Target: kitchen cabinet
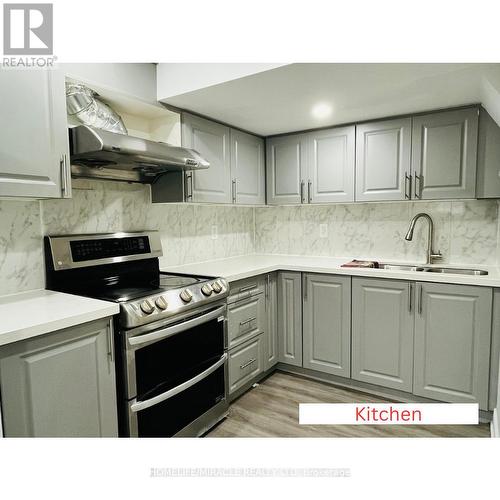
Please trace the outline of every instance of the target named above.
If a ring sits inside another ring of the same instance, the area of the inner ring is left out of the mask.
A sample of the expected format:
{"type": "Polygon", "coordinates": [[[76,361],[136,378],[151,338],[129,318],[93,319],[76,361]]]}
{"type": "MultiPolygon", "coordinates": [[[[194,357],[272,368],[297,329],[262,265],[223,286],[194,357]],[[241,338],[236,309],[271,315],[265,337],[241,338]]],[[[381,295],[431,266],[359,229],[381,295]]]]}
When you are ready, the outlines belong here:
{"type": "Polygon", "coordinates": [[[63,71],[41,69],[36,71],[16,70],[0,70],[0,94],[2,98],[2,112],[0,116],[0,128],[2,132],[0,138],[0,196],[10,197],[63,198],[71,196],[71,180],[69,156],[68,127],[66,119],[65,84],[63,71]]]}
{"type": "Polygon", "coordinates": [[[409,392],[412,391],[413,344],[413,292],[411,283],[403,281],[353,277],[352,282],[352,379],[409,392]]]}
{"type": "Polygon", "coordinates": [[[402,200],[411,196],[409,190],[411,147],[411,118],[400,118],[400,119],[380,121],[356,125],[356,192],[355,197],[356,201],[369,201],[402,200]]]}
{"type": "Polygon", "coordinates": [[[271,205],[288,204],[299,204],[306,201],[306,184],[305,177],[307,173],[306,165],[308,160],[308,134],[295,134],[297,135],[284,136],[271,138],[266,141],[267,194],[267,203],[271,205]]]}
{"type": "Polygon", "coordinates": [[[414,180],[413,193],[416,199],[475,198],[476,187],[477,150],[478,132],[478,109],[474,108],[454,110],[417,116],[413,117],[412,134],[412,169],[414,180]]]}
{"type": "Polygon", "coordinates": [[[231,153],[232,199],[233,203],[250,205],[253,204],[265,204],[265,165],[264,140],[253,135],[236,130],[231,129],[231,153]]]}
{"type": "Polygon", "coordinates": [[[111,323],[106,320],[99,320],[5,346],[0,349],[0,383],[5,437],[117,437],[115,369],[111,323]]]}
{"type": "Polygon", "coordinates": [[[492,288],[432,283],[418,283],[415,320],[414,394],[449,402],[478,402],[481,409],[488,409],[488,388],[490,343],[492,312],[492,288]]]}
{"type": "Polygon", "coordinates": [[[251,338],[259,334],[263,333],[266,325],[265,306],[265,298],[263,293],[257,293],[228,304],[228,311],[227,315],[228,327],[228,341],[230,349],[251,338]]]}
{"type": "Polygon", "coordinates": [[[228,368],[229,386],[229,395],[233,394],[246,385],[251,383],[256,377],[262,373],[263,369],[263,357],[262,353],[263,347],[263,335],[258,335],[229,352],[228,368]]]}
{"type": "Polygon", "coordinates": [[[351,126],[311,132],[308,136],[309,143],[308,148],[309,156],[308,160],[307,191],[307,199],[309,203],[342,202],[354,202],[355,141],[355,127],[351,126]]]}
{"type": "Polygon", "coordinates": [[[313,274],[303,274],[303,367],[350,378],[350,361],[351,351],[350,347],[351,331],[351,278],[344,276],[313,274]]]}
{"type": "Polygon", "coordinates": [[[183,112],[182,119],[182,144],[186,147],[194,149],[210,163],[210,168],[189,172],[186,177],[187,187],[186,191],[187,201],[197,202],[232,203],[231,187],[230,142],[230,131],[229,127],[183,112]]]}
{"type": "Polygon", "coordinates": [[[478,152],[477,161],[476,198],[500,198],[500,128],[490,115],[484,109],[480,109],[479,122],[478,152]]]}
{"type": "Polygon", "coordinates": [[[277,364],[278,360],[278,347],[277,322],[278,318],[277,299],[277,273],[271,273],[266,276],[266,329],[264,337],[265,342],[264,347],[264,369],[267,371],[277,364]]]}
{"type": "Polygon", "coordinates": [[[302,366],[302,293],[301,272],[280,272],[278,275],[278,358],[279,362],[297,366],[302,366]]]}

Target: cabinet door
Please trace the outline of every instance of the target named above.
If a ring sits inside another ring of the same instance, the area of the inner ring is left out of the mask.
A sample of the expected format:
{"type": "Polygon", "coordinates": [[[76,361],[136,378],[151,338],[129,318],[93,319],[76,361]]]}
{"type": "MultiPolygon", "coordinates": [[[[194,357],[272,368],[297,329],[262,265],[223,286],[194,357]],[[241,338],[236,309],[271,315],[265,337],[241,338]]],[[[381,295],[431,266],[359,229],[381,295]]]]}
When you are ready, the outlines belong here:
{"type": "Polygon", "coordinates": [[[302,134],[267,139],[266,143],[267,161],[266,159],[267,172],[267,204],[299,204],[303,202],[307,202],[306,195],[307,157],[307,135],[302,134]]]}
{"type": "Polygon", "coordinates": [[[417,395],[450,402],[478,402],[481,409],[488,409],[488,383],[492,306],[492,289],[485,287],[429,283],[419,283],[417,293],[417,310],[415,322],[414,391],[417,395]]]}
{"type": "Polygon", "coordinates": [[[196,150],[211,164],[208,169],[193,171],[189,175],[193,176],[188,180],[192,184],[188,188],[188,197],[187,201],[221,203],[232,203],[231,190],[230,149],[230,128],[199,117],[184,113],[182,117],[182,142],[184,146],[196,150]]]}
{"type": "Polygon", "coordinates": [[[352,278],[352,379],[410,392],[412,391],[413,339],[412,287],[410,283],[402,281],[364,278],[352,278]]]}
{"type": "Polygon", "coordinates": [[[265,174],[264,143],[263,139],[237,130],[231,129],[231,162],[232,180],[233,184],[232,189],[233,202],[240,204],[265,204],[265,174]]]}
{"type": "Polygon", "coordinates": [[[302,366],[302,303],[301,272],[280,272],[278,276],[278,357],[279,362],[297,366],[302,366]]]}
{"type": "Polygon", "coordinates": [[[70,183],[68,133],[66,114],[64,76],[61,71],[49,70],[28,71],[24,70],[0,70],[0,94],[2,98],[2,111],[0,115],[0,196],[11,196],[45,198],[57,198],[70,196],[70,183]]]}
{"type": "Polygon", "coordinates": [[[405,177],[410,175],[411,134],[411,118],[400,119],[356,125],[356,201],[401,200],[410,197],[409,184],[405,177]]]}
{"type": "Polygon", "coordinates": [[[351,301],[351,278],[343,276],[312,274],[306,274],[304,278],[303,327],[303,368],[308,368],[345,377],[350,377],[351,301]]]}
{"type": "Polygon", "coordinates": [[[264,337],[265,342],[264,349],[264,369],[267,370],[274,366],[278,361],[278,347],[277,324],[278,315],[277,312],[277,273],[267,274],[266,293],[267,297],[266,304],[267,321],[266,325],[266,329],[264,337]]]}
{"type": "Polygon", "coordinates": [[[263,371],[262,341],[263,341],[262,335],[261,334],[229,352],[228,368],[229,388],[229,394],[232,394],[242,387],[250,382],[263,371]]]}
{"type": "Polygon", "coordinates": [[[114,357],[110,355],[112,346],[112,331],[107,321],[101,320],[6,346],[0,350],[0,377],[4,434],[8,437],[117,437],[117,416],[114,357]]]}
{"type": "Polygon", "coordinates": [[[351,126],[309,133],[309,153],[308,200],[311,203],[338,202],[354,202],[355,142],[355,127],[351,126]]]}
{"type": "Polygon", "coordinates": [[[414,197],[424,199],[469,198],[475,198],[477,155],[478,125],[478,112],[477,108],[449,111],[414,117],[413,121],[412,144],[412,170],[414,174],[414,197]]]}

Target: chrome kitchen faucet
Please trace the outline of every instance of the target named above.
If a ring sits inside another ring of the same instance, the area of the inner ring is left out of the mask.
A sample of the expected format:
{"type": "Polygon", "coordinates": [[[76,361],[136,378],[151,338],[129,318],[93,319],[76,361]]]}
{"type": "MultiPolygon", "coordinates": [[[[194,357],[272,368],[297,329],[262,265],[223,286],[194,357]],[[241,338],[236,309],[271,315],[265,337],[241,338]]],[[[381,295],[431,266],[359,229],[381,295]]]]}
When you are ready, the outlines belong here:
{"type": "Polygon", "coordinates": [[[434,224],[432,218],[426,213],[419,213],[413,217],[411,221],[407,232],[405,236],[405,240],[410,241],[413,239],[413,235],[416,222],[419,218],[425,218],[428,222],[428,230],[427,253],[427,257],[426,264],[432,264],[434,260],[438,260],[442,259],[442,253],[438,250],[437,252],[433,251],[434,243],[434,224]]]}

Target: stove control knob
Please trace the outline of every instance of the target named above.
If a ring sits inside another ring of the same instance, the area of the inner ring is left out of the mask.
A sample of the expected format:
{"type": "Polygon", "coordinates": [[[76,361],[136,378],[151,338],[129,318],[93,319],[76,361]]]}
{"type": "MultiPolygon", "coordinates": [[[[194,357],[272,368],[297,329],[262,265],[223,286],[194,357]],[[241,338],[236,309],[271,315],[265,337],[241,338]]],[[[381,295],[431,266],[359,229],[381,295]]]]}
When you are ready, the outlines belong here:
{"type": "Polygon", "coordinates": [[[209,296],[213,293],[213,289],[211,285],[207,283],[208,284],[203,285],[201,289],[202,293],[206,296],[208,297],[209,296]]]}
{"type": "Polygon", "coordinates": [[[158,308],[163,311],[163,310],[167,309],[168,305],[168,304],[164,297],[163,296],[159,296],[161,297],[156,298],[155,303],[158,308]]]}
{"type": "Polygon", "coordinates": [[[212,287],[216,294],[220,293],[222,290],[222,285],[220,281],[218,280],[213,283],[212,282],[212,287]]]}
{"type": "Polygon", "coordinates": [[[141,310],[146,314],[152,314],[154,311],[154,307],[152,303],[148,300],[144,300],[140,305],[141,310]]]}
{"type": "Polygon", "coordinates": [[[180,294],[180,297],[184,302],[188,303],[192,300],[193,296],[192,292],[188,289],[184,289],[180,294]]]}

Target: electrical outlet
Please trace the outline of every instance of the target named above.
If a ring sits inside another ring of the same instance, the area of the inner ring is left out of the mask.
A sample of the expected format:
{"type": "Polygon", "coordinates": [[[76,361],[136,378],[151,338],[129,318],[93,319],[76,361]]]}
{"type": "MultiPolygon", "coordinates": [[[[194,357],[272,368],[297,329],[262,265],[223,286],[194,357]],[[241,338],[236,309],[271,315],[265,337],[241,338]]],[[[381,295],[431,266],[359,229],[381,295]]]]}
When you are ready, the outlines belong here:
{"type": "Polygon", "coordinates": [[[216,240],[218,236],[217,227],[216,225],[212,225],[211,230],[211,236],[212,240],[216,240]]]}
{"type": "Polygon", "coordinates": [[[328,236],[328,225],[326,224],[320,224],[319,226],[320,238],[327,238],[328,236]]]}

